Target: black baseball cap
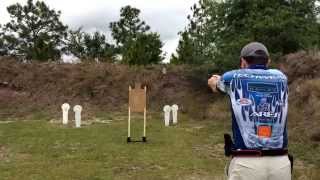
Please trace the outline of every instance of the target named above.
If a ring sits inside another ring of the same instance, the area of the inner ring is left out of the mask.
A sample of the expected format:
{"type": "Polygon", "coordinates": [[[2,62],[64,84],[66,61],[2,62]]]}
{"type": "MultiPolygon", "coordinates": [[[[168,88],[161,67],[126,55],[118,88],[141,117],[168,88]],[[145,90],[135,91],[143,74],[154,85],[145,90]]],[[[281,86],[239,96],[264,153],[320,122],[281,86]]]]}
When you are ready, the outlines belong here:
{"type": "Polygon", "coordinates": [[[267,58],[269,57],[269,53],[266,47],[262,43],[258,42],[251,42],[243,47],[241,51],[240,57],[263,57],[267,58]]]}

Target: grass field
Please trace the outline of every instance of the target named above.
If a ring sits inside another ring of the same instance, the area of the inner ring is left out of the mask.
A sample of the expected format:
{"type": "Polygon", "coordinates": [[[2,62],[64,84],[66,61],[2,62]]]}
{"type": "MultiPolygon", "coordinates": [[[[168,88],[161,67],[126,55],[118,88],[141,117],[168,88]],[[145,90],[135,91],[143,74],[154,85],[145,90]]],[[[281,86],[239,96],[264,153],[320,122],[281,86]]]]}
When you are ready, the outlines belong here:
{"type": "MultiPolygon", "coordinates": [[[[114,179],[159,180],[163,179],[178,180],[224,180],[224,167],[228,159],[223,156],[223,133],[230,129],[230,120],[203,120],[191,119],[185,115],[180,116],[178,126],[164,127],[159,113],[148,114],[148,128],[147,133],[148,143],[144,144],[140,143],[126,144],[127,126],[126,115],[120,114],[104,115],[99,119],[92,120],[90,124],[77,129],[70,126],[66,127],[61,125],[59,120],[46,121],[39,118],[21,121],[17,120],[10,122],[0,121],[0,180],[33,180],[56,179],[63,180],[73,179],[82,180],[114,179]]],[[[320,153],[320,146],[301,142],[297,140],[295,144],[289,144],[296,157],[296,162],[294,179],[318,180],[320,176],[320,153]],[[312,148],[311,152],[307,150],[312,148]]],[[[133,125],[133,138],[140,138],[142,131],[142,121],[135,115],[133,125]]]]}

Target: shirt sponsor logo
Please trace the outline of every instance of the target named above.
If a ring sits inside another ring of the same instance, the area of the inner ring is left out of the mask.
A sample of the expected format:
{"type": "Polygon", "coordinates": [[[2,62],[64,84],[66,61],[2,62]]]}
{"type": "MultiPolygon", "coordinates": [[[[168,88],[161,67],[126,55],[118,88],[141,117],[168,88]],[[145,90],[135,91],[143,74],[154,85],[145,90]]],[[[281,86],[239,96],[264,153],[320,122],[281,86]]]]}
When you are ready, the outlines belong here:
{"type": "Polygon", "coordinates": [[[267,112],[254,112],[249,116],[254,117],[261,117],[274,118],[278,117],[279,113],[267,112]]]}
{"type": "Polygon", "coordinates": [[[246,74],[234,74],[234,76],[232,77],[237,78],[245,78],[258,79],[267,80],[272,79],[276,79],[279,77],[267,75],[262,75],[246,74]]]}
{"type": "Polygon", "coordinates": [[[237,104],[243,106],[248,106],[252,104],[252,101],[249,99],[245,98],[241,98],[237,100],[237,104]]]}

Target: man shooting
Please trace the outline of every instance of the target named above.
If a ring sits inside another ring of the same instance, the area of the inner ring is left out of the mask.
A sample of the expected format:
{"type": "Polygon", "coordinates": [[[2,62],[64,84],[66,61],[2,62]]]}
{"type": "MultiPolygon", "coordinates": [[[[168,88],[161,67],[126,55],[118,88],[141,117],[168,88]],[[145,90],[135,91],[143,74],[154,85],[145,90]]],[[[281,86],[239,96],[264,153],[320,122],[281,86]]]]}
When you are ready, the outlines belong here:
{"type": "Polygon", "coordinates": [[[291,180],[291,166],[288,156],[287,143],[288,145],[287,134],[288,89],[287,78],[281,71],[274,69],[268,69],[267,67],[270,62],[269,54],[267,49],[263,44],[256,42],[252,42],[243,47],[240,57],[240,69],[227,72],[221,76],[217,75],[213,75],[208,81],[209,86],[213,92],[221,92],[225,93],[229,96],[231,104],[233,141],[225,135],[227,142],[225,147],[226,155],[232,156],[228,171],[228,180],[291,180]]]}

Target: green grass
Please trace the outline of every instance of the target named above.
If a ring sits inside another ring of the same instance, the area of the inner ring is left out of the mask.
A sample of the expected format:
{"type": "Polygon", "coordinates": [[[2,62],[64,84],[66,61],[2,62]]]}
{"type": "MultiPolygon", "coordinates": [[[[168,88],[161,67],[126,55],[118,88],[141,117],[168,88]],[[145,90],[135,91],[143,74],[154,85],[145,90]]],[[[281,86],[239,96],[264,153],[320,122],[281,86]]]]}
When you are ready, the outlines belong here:
{"type": "MultiPolygon", "coordinates": [[[[0,179],[20,180],[67,179],[87,180],[110,179],[134,179],[141,180],[182,179],[212,179],[223,180],[224,165],[228,159],[223,156],[223,133],[229,130],[230,125],[228,120],[202,121],[190,119],[186,116],[180,116],[179,126],[164,127],[159,114],[152,114],[148,116],[148,127],[147,131],[148,143],[134,143],[126,144],[127,128],[126,116],[122,114],[105,115],[101,120],[110,120],[109,123],[101,123],[97,122],[79,129],[63,126],[59,123],[53,123],[48,121],[38,120],[15,121],[11,123],[0,123],[0,179]]],[[[305,145],[294,144],[295,151],[303,158],[297,162],[299,166],[295,174],[295,178],[315,179],[320,172],[318,164],[313,162],[311,157],[299,152],[305,145]]],[[[142,121],[140,116],[135,116],[133,123],[133,138],[141,138],[142,130],[142,121]]],[[[314,154],[319,158],[319,154],[314,154]]]]}

